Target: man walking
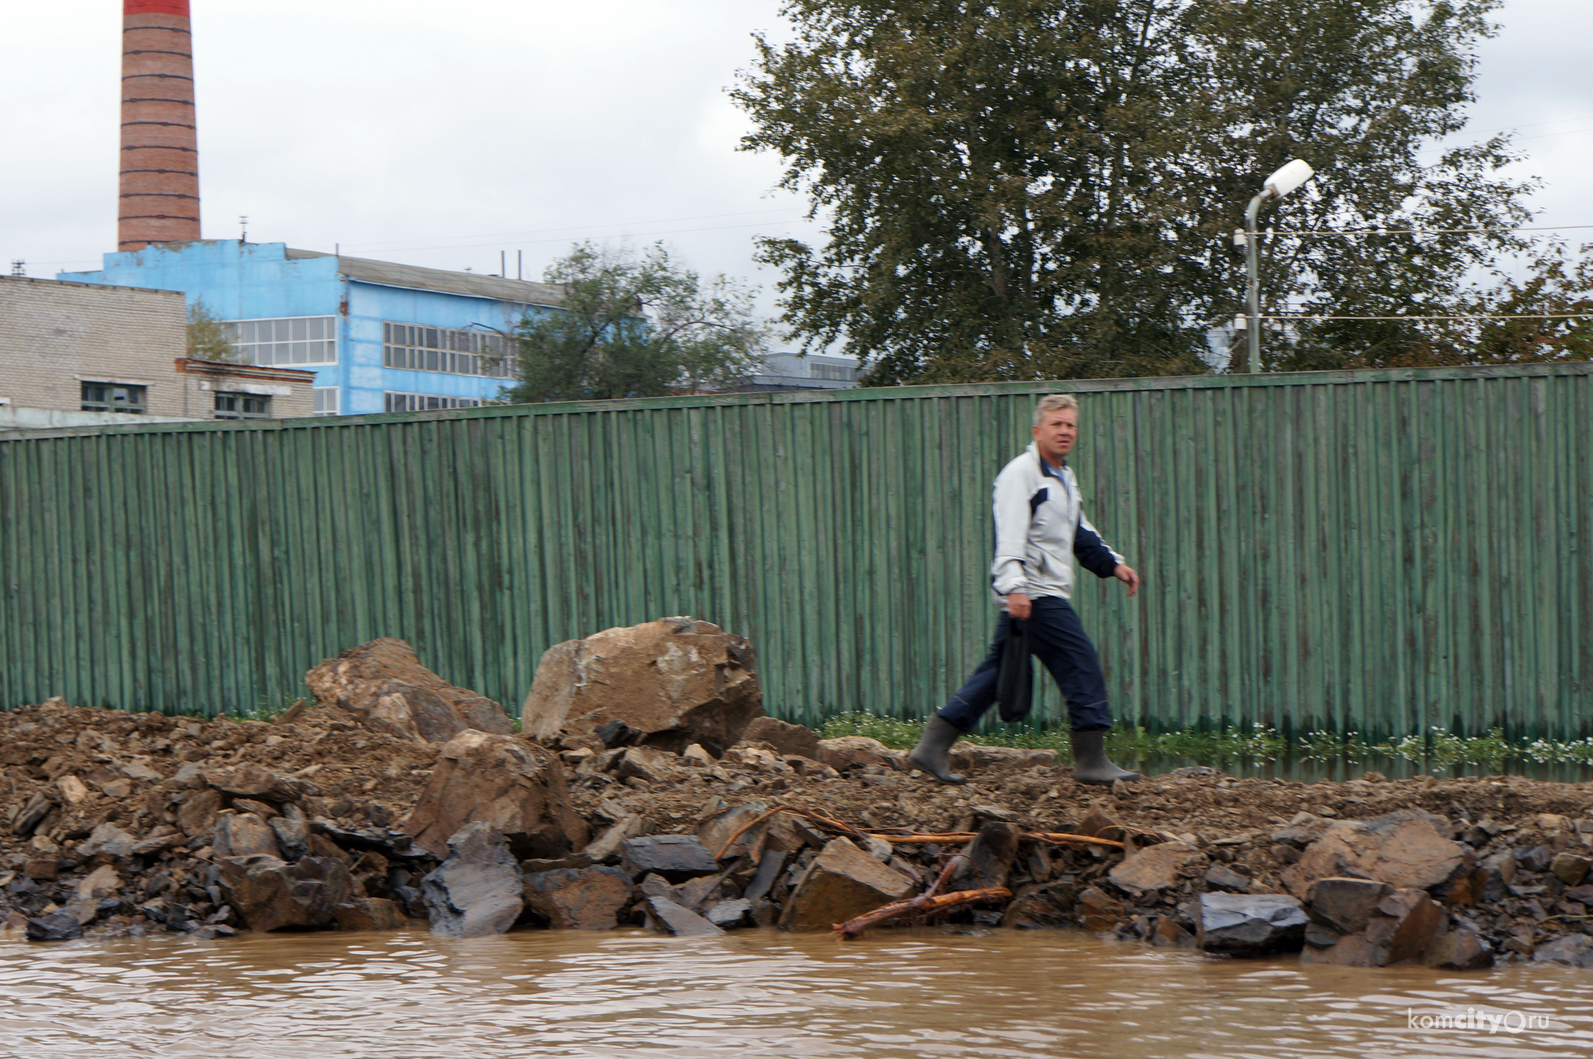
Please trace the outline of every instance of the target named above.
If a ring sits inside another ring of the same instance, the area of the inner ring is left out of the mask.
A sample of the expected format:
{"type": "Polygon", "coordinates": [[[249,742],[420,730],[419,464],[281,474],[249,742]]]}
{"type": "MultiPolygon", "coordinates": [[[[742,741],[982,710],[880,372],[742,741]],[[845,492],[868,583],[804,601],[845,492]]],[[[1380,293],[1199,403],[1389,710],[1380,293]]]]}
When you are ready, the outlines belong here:
{"type": "Polygon", "coordinates": [[[907,760],[943,783],[964,784],[966,777],[949,771],[947,751],[996,700],[1001,648],[1014,619],[1025,623],[1029,648],[1051,673],[1068,704],[1075,781],[1100,784],[1139,779],[1139,774],[1118,768],[1107,759],[1103,743],[1112,720],[1098,656],[1069,601],[1073,585],[1073,558],[1096,576],[1124,581],[1130,598],[1139,590],[1140,578],[1105,542],[1084,516],[1077,480],[1065,460],[1078,438],[1078,403],[1070,394],[1043,396],[1035,410],[1031,444],[996,476],[994,491],[995,552],[991,588],[1003,608],[990,653],[945,707],[927,721],[921,738],[907,760]]]}

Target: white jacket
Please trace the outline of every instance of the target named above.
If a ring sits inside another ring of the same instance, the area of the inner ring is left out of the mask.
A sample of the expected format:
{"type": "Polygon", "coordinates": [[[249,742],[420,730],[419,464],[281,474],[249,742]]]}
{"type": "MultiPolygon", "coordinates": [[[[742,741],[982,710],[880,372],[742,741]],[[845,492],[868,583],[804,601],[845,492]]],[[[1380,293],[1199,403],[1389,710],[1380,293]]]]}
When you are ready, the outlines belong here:
{"type": "Polygon", "coordinates": [[[1010,461],[995,479],[993,508],[995,553],[991,570],[992,588],[999,603],[1011,592],[1024,592],[1032,598],[1044,596],[1070,597],[1074,583],[1073,558],[1099,577],[1110,577],[1124,557],[1107,546],[1083,514],[1080,491],[1073,471],[1065,463],[1058,478],[1039,455],[1036,443],[1031,443],[1023,454],[1010,461]]]}

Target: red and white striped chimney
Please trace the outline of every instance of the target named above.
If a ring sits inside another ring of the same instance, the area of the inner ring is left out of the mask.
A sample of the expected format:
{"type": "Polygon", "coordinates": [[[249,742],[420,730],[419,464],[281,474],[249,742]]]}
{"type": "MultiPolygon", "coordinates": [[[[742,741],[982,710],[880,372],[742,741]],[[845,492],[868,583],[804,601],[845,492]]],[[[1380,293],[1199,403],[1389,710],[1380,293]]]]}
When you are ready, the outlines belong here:
{"type": "Polygon", "coordinates": [[[188,0],[124,0],[124,33],[120,191],[118,247],[121,251],[139,250],[151,243],[196,241],[201,237],[191,33],[188,0]]]}

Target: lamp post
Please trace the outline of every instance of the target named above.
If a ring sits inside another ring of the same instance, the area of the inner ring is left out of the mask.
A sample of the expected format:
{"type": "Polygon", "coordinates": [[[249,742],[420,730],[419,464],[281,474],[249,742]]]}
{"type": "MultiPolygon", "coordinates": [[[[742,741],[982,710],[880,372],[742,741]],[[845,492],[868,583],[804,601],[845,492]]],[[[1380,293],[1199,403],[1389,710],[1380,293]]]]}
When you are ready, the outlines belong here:
{"type": "Polygon", "coordinates": [[[1268,177],[1261,192],[1251,199],[1245,214],[1245,229],[1235,236],[1242,236],[1246,250],[1247,270],[1246,318],[1248,333],[1248,360],[1250,373],[1259,373],[1260,365],[1259,256],[1257,223],[1259,211],[1263,204],[1281,199],[1311,178],[1314,172],[1311,166],[1303,160],[1296,159],[1289,162],[1268,177]]]}

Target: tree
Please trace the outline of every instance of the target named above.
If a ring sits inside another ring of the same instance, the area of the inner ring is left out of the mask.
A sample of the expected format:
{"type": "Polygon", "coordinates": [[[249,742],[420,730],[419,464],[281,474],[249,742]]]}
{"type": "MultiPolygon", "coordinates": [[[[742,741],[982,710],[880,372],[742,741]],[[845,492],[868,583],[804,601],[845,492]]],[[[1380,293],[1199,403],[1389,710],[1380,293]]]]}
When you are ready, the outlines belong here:
{"type": "Polygon", "coordinates": [[[186,355],[193,359],[236,363],[241,361],[240,355],[231,341],[227,323],[211,311],[202,300],[197,300],[188,308],[186,330],[186,355]]]}
{"type": "MultiPolygon", "coordinates": [[[[871,383],[1203,372],[1209,327],[1242,311],[1243,265],[1230,236],[1265,175],[1295,156],[1312,162],[1319,179],[1265,217],[1278,234],[1341,228],[1497,229],[1518,225],[1529,215],[1518,199],[1527,186],[1500,178],[1498,169],[1515,158],[1504,138],[1448,150],[1430,164],[1420,160],[1423,145],[1460,130],[1471,93],[1474,42],[1494,31],[1487,17],[1499,0],[983,0],[786,0],[797,39],[780,47],[759,36],[757,66],[731,94],[756,123],[741,147],[779,152],[786,166],[781,185],[811,196],[811,216],[828,224],[828,244],[815,249],[795,239],[764,239],[759,257],[785,271],[779,286],[787,323],[809,348],[837,343],[869,363],[871,383]]],[[[1467,277],[1526,245],[1508,231],[1433,236],[1385,235],[1376,239],[1270,238],[1265,242],[1265,305],[1350,306],[1361,316],[1460,303],[1467,277]]],[[[1355,344],[1365,333],[1343,327],[1332,342],[1355,344]]]]}
{"type": "Polygon", "coordinates": [[[752,290],[720,276],[705,284],[696,273],[675,264],[661,242],[640,252],[602,248],[582,242],[546,270],[544,280],[563,289],[561,308],[526,316],[515,329],[519,383],[504,390],[505,401],[520,402],[636,397],[724,388],[758,369],[763,351],[764,329],[752,318],[752,290]]]}

